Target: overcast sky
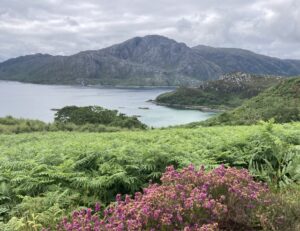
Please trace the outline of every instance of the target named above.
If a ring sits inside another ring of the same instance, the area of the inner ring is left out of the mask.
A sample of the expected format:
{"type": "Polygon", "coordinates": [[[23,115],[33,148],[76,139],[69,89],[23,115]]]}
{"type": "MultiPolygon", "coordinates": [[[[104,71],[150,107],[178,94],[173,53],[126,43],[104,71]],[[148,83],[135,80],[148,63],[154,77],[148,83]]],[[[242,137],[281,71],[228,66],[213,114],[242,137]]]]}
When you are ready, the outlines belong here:
{"type": "Polygon", "coordinates": [[[132,37],[153,34],[163,35],[185,43],[190,46],[201,44],[222,47],[235,47],[249,49],[259,53],[277,57],[300,59],[300,0],[0,0],[0,60],[27,54],[38,53],[45,53],[65,55],[73,54],[79,51],[91,49],[99,49],[128,39],[132,37]]]}

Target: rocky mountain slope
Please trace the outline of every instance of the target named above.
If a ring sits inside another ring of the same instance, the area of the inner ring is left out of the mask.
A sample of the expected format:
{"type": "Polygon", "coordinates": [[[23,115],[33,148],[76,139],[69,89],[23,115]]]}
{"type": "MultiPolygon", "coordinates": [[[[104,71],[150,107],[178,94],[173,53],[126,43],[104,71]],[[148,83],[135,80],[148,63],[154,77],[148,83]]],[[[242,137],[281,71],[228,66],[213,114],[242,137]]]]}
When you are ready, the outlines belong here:
{"type": "Polygon", "coordinates": [[[214,48],[202,46],[191,48],[184,44],[162,36],[154,35],[150,35],[143,37],[136,37],[119,44],[104,49],[81,52],[77,54],[69,56],[55,56],[40,54],[24,56],[8,60],[4,62],[0,63],[0,80],[13,80],[25,82],[52,84],[91,84],[114,85],[145,85],[154,86],[187,85],[198,85],[202,81],[216,79],[222,74],[234,71],[241,71],[260,74],[267,74],[287,76],[300,74],[300,61],[294,60],[282,60],[261,55],[238,49],[232,49],[214,48]]]}
{"type": "Polygon", "coordinates": [[[200,109],[220,109],[222,110],[239,106],[247,99],[254,97],[263,91],[279,82],[281,78],[267,75],[257,75],[238,72],[222,75],[219,80],[203,82],[200,86],[195,88],[187,87],[181,87],[172,92],[165,93],[157,97],[156,101],[157,103],[173,107],[178,107],[200,109]]]}
{"type": "Polygon", "coordinates": [[[228,73],[232,72],[241,71],[249,73],[258,74],[284,76],[294,76],[300,73],[300,60],[283,60],[278,58],[270,57],[264,55],[260,55],[250,51],[242,49],[232,48],[217,48],[206,46],[200,45],[192,48],[198,51],[199,53],[204,59],[212,62],[219,66],[222,69],[223,73],[228,73]]]}

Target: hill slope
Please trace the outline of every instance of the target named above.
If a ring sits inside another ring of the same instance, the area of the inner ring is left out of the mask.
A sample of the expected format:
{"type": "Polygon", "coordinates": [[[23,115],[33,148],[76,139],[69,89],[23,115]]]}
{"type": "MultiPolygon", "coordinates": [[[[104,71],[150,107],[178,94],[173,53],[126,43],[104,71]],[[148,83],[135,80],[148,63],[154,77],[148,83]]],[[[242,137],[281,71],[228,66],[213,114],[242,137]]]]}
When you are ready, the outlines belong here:
{"type": "Polygon", "coordinates": [[[172,92],[165,93],[157,97],[156,102],[159,104],[163,104],[169,106],[193,108],[197,108],[202,109],[206,108],[215,109],[225,109],[240,106],[245,100],[255,96],[264,90],[274,85],[279,82],[281,78],[277,77],[257,75],[238,72],[221,76],[219,80],[204,82],[197,88],[182,87],[172,92]]]}
{"type": "Polygon", "coordinates": [[[91,84],[114,85],[145,85],[152,86],[175,85],[196,85],[205,80],[217,79],[222,74],[230,72],[241,71],[250,73],[288,76],[300,74],[300,61],[294,60],[283,60],[256,54],[252,52],[238,49],[232,49],[214,48],[202,46],[191,48],[183,44],[162,36],[154,35],[150,35],[143,37],[136,37],[119,44],[104,49],[81,52],[77,54],[69,56],[55,56],[39,54],[24,56],[8,60],[0,64],[0,80],[12,80],[25,82],[51,84],[91,84]]]}
{"type": "Polygon", "coordinates": [[[276,58],[258,54],[247,50],[234,48],[217,48],[206,46],[200,45],[192,48],[198,52],[204,59],[214,63],[220,67],[224,73],[227,73],[239,71],[243,71],[248,73],[259,74],[264,74],[280,76],[291,76],[299,74],[300,69],[299,60],[283,60],[276,58]]]}
{"type": "Polygon", "coordinates": [[[269,120],[273,118],[275,122],[282,123],[294,121],[300,121],[300,77],[283,80],[277,85],[268,89],[262,93],[255,97],[243,103],[243,105],[231,111],[223,113],[204,122],[203,124],[207,125],[226,124],[230,125],[241,124],[253,124],[261,120],[269,120]]]}

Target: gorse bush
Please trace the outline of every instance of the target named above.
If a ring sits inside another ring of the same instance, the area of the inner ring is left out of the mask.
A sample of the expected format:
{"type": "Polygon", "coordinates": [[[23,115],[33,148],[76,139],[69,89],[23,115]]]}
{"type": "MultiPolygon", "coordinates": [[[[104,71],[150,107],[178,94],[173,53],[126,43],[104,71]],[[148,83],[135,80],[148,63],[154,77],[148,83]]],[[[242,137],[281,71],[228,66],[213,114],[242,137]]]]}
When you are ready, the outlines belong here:
{"type": "Polygon", "coordinates": [[[172,166],[168,167],[161,179],[162,185],[153,184],[144,189],[143,193],[136,193],[133,199],[127,196],[121,201],[121,195],[117,195],[116,202],[110,205],[104,212],[103,219],[98,215],[99,205],[96,206],[95,213],[93,216],[91,209],[83,210],[79,212],[74,212],[72,217],[69,222],[66,218],[59,225],[57,230],[65,230],[69,231],[84,230],[187,230],[249,230],[257,226],[258,222],[255,213],[259,207],[269,204],[266,196],[268,189],[264,184],[255,182],[246,170],[240,170],[233,168],[225,168],[221,166],[209,172],[204,171],[204,167],[197,171],[192,165],[179,172],[175,170],[172,166]]]}

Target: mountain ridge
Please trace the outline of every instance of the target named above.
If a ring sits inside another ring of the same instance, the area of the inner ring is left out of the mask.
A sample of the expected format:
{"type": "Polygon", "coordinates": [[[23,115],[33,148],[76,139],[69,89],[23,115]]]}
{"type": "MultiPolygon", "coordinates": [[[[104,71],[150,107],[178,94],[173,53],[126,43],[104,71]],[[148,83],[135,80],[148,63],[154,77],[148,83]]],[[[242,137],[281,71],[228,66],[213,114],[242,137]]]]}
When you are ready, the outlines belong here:
{"type": "Polygon", "coordinates": [[[278,75],[289,76],[298,75],[300,71],[299,60],[287,59],[281,59],[274,57],[267,56],[262,54],[258,54],[248,50],[237,48],[218,48],[201,45],[199,45],[192,48],[200,52],[203,57],[208,60],[212,60],[223,69],[225,73],[235,72],[239,69],[238,71],[249,70],[245,72],[253,74],[261,74],[278,75]]]}
{"type": "Polygon", "coordinates": [[[135,37],[118,44],[97,50],[92,50],[84,51],[68,56],[41,54],[23,56],[11,59],[0,63],[0,79],[34,83],[55,84],[75,84],[92,85],[96,84],[105,85],[121,85],[128,86],[132,85],[147,86],[173,86],[188,85],[197,86],[203,81],[218,79],[222,75],[231,72],[239,71],[257,74],[264,74],[288,76],[300,74],[300,60],[284,60],[257,54],[253,52],[236,48],[217,48],[201,45],[194,47],[189,47],[184,43],[176,41],[160,35],[149,35],[142,37],[135,37]]]}

